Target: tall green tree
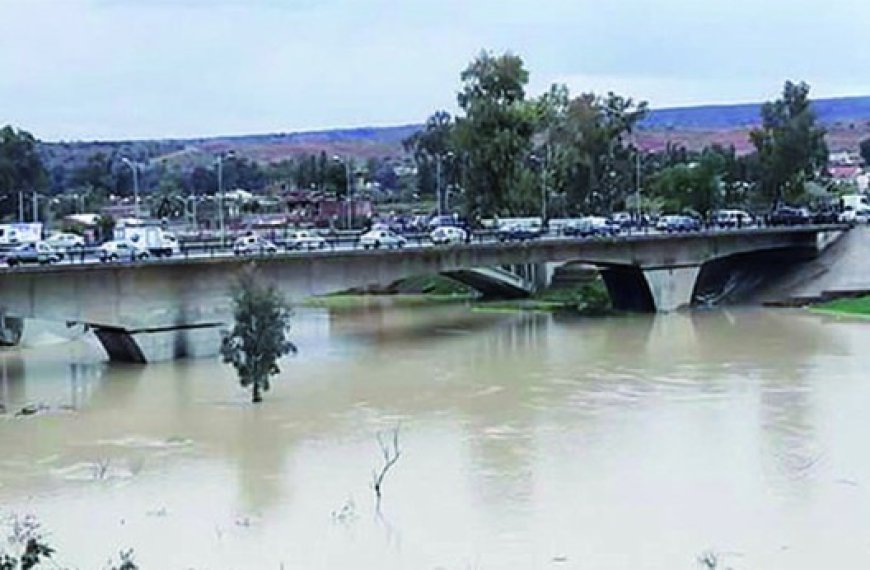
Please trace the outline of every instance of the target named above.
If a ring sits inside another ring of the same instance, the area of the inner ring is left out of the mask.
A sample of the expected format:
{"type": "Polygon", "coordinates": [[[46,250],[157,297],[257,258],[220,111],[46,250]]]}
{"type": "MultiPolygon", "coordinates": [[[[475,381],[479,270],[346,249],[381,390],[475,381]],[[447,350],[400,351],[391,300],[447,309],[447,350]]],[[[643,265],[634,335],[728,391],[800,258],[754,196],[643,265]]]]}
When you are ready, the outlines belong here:
{"type": "Polygon", "coordinates": [[[270,390],[270,377],[279,373],[278,360],[284,355],[297,352],[297,347],[286,337],[290,326],[291,311],[274,286],[265,284],[252,264],[243,269],[233,289],[234,327],[222,338],[221,353],[223,362],[231,364],[235,368],[242,386],[252,388],[252,403],[262,402],[262,392],[270,390]]]}
{"type": "Polygon", "coordinates": [[[643,102],[636,103],[631,99],[609,92],[605,98],[591,93],[585,93],[568,101],[555,126],[551,129],[557,164],[555,181],[566,195],[568,206],[573,213],[609,213],[616,206],[624,202],[627,193],[633,191],[635,148],[629,144],[628,138],[647,111],[647,104],[643,102]]]}
{"type": "Polygon", "coordinates": [[[417,179],[419,195],[435,197],[439,184],[445,185],[445,181],[452,182],[455,178],[453,166],[457,161],[451,159],[456,156],[454,126],[453,117],[447,112],[442,110],[434,113],[427,119],[423,129],[402,142],[405,150],[412,153],[418,173],[417,179]]]}
{"type": "Polygon", "coordinates": [[[866,166],[870,166],[870,138],[867,138],[860,141],[859,148],[860,154],[866,166]]]}
{"type": "Polygon", "coordinates": [[[761,110],[762,126],[751,131],[750,139],[756,149],[761,168],[760,191],[776,206],[784,200],[799,200],[804,192],[804,183],[818,176],[827,165],[828,151],[825,141],[825,130],[816,124],[816,116],[809,98],[810,86],[803,82],[796,83],[786,81],[781,98],[764,104],[761,110]]]}
{"type": "Polygon", "coordinates": [[[22,191],[28,192],[45,189],[49,181],[48,174],[44,167],[37,148],[37,140],[29,132],[8,126],[0,129],[0,216],[15,212],[17,200],[17,192],[22,191]]]}
{"type": "Polygon", "coordinates": [[[651,188],[653,195],[661,199],[663,210],[667,212],[690,212],[699,214],[703,217],[708,215],[712,210],[718,206],[719,198],[719,182],[714,167],[711,163],[702,161],[689,164],[679,164],[665,168],[654,177],[651,183],[651,188]]]}
{"type": "Polygon", "coordinates": [[[466,185],[466,208],[469,214],[505,215],[518,212],[526,195],[531,191],[525,175],[536,123],[536,108],[524,98],[529,75],[521,58],[511,53],[496,55],[483,51],[461,74],[462,87],[458,95],[458,103],[464,115],[456,118],[455,143],[463,165],[466,185]]]}

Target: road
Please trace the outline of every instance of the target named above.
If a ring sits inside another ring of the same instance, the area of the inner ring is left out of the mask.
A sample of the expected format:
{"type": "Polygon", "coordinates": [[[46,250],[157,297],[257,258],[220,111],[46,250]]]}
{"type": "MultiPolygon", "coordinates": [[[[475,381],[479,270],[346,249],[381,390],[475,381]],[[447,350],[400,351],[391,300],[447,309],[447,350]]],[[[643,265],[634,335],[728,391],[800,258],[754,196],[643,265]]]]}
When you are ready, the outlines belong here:
{"type": "MultiPolygon", "coordinates": [[[[200,240],[187,240],[181,239],[182,257],[188,259],[235,257],[232,246],[234,238],[228,238],[227,243],[222,246],[218,239],[200,240]]],[[[351,235],[342,235],[336,238],[326,238],[327,246],[325,250],[287,250],[283,241],[274,240],[279,249],[277,254],[266,253],[247,255],[253,258],[264,256],[302,256],[315,254],[321,252],[354,251],[362,249],[359,243],[359,233],[351,235]]],[[[636,230],[623,232],[614,236],[569,237],[551,232],[529,241],[546,241],[561,240],[584,241],[619,241],[654,238],[659,239],[669,236],[684,235],[683,233],[667,233],[648,229],[641,232],[636,230]]],[[[99,258],[99,250],[96,246],[73,252],[55,265],[82,265],[105,264],[99,258]]],[[[402,249],[409,250],[450,247],[454,245],[437,245],[432,243],[427,233],[405,235],[407,242],[402,249]]],[[[744,227],[740,229],[711,229],[694,232],[685,232],[695,235],[713,235],[740,232],[765,231],[775,231],[779,228],[744,227]]],[[[473,233],[470,244],[495,243],[500,241],[493,230],[473,233]]],[[[177,255],[171,258],[152,257],[139,262],[150,263],[159,263],[169,259],[179,259],[177,255]]],[[[28,265],[8,266],[4,261],[0,266],[0,271],[15,271],[28,265]]],[[[112,263],[128,263],[133,260],[120,260],[112,263]]],[[[510,240],[506,243],[519,243],[520,240],[510,240]]]]}

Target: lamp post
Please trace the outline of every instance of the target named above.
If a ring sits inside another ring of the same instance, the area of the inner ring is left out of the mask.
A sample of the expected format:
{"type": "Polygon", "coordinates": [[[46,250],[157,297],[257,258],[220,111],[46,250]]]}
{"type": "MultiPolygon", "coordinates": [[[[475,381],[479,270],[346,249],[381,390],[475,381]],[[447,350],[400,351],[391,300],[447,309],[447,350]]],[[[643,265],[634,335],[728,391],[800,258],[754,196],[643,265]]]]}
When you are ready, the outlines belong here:
{"type": "Polygon", "coordinates": [[[541,182],[541,222],[542,226],[545,224],[547,212],[546,176],[546,161],[534,154],[532,154],[529,159],[540,168],[541,182]]]}
{"type": "Polygon", "coordinates": [[[218,193],[218,211],[219,229],[221,244],[222,248],[225,244],[225,230],[224,211],[223,178],[223,163],[224,159],[230,159],[235,157],[233,151],[227,151],[229,152],[218,154],[216,157],[218,193]]]}
{"type": "Polygon", "coordinates": [[[346,197],[347,215],[347,226],[348,230],[352,229],[352,222],[353,216],[352,211],[353,207],[352,198],[352,180],[351,171],[350,160],[349,156],[344,159],[338,156],[334,156],[333,160],[338,163],[344,164],[346,177],[346,197]]]}
{"type": "Polygon", "coordinates": [[[635,144],[636,162],[636,191],[637,213],[638,218],[637,222],[639,230],[643,225],[643,217],[641,197],[641,164],[640,151],[639,147],[635,144]]]}
{"type": "Polygon", "coordinates": [[[133,174],[134,194],[134,217],[139,218],[139,192],[138,169],[138,163],[135,163],[126,157],[122,157],[121,161],[131,168],[133,174]]]}

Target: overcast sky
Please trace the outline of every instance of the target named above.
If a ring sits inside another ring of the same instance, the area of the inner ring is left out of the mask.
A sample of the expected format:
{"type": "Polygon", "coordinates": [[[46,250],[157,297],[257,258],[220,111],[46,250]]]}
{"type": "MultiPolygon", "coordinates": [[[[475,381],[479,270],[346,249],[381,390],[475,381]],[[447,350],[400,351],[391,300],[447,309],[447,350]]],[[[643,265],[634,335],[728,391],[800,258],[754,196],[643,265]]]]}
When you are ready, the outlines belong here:
{"type": "Polygon", "coordinates": [[[0,124],[10,123],[46,140],[73,140],[202,136],[294,131],[325,128],[416,123],[438,108],[454,109],[460,71],[481,49],[510,50],[523,57],[531,74],[530,94],[537,95],[553,82],[566,82],[573,92],[612,90],[648,101],[655,107],[708,103],[756,101],[775,97],[786,78],[807,80],[816,96],[870,95],[870,51],[867,47],[870,0],[127,0],[0,0],[0,124]]]}

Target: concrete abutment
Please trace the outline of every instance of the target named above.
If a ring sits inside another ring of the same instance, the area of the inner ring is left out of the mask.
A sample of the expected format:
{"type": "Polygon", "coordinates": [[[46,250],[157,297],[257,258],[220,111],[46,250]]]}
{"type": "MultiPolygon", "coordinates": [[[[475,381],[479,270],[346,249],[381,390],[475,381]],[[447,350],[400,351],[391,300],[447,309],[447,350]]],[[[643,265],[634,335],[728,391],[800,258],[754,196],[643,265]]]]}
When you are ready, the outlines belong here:
{"type": "Polygon", "coordinates": [[[130,330],[118,327],[93,326],[95,334],[106,351],[111,361],[144,364],[189,357],[194,358],[212,357],[218,354],[221,340],[221,332],[225,327],[221,322],[195,325],[183,325],[148,329],[130,330]]]}

